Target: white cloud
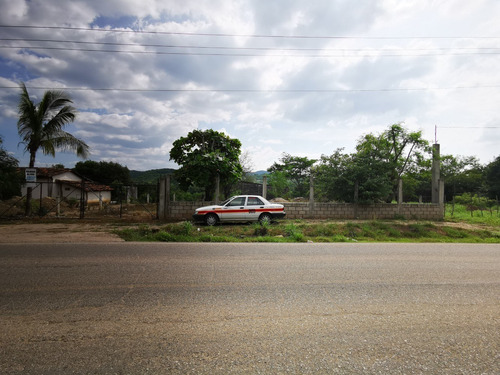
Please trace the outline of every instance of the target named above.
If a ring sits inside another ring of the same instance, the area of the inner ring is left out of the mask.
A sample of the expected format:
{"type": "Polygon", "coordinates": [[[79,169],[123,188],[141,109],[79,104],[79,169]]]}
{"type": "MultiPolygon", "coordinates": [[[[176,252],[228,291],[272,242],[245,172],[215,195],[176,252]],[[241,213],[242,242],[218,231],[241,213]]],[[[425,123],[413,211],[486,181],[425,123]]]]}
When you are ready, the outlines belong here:
{"type": "MultiPolygon", "coordinates": [[[[498,110],[500,77],[496,70],[497,55],[487,55],[499,40],[478,37],[496,37],[500,30],[496,17],[500,10],[500,3],[494,0],[467,2],[457,0],[406,2],[390,0],[352,2],[347,0],[306,2],[297,0],[213,1],[177,0],[168,2],[149,0],[72,1],[40,0],[9,2],[1,1],[0,24],[65,26],[89,28],[97,26],[128,31],[139,28],[150,33],[111,32],[51,29],[2,28],[3,37],[25,40],[9,42],[11,46],[44,46],[64,49],[0,48],[0,86],[17,86],[19,81],[25,81],[29,87],[67,88],[80,112],[70,130],[92,145],[92,158],[117,161],[133,169],[172,167],[168,155],[172,142],[196,128],[222,130],[241,140],[256,169],[266,169],[285,152],[317,158],[342,146],[350,153],[361,135],[384,130],[388,125],[403,121],[413,130],[421,129],[429,140],[433,139],[436,124],[443,152],[479,156],[483,162],[490,162],[495,155],[500,133],[492,124],[498,123],[498,110]],[[25,39],[51,39],[86,43],[30,42],[25,39]],[[79,91],[71,88],[120,89],[116,91],[79,91]],[[149,53],[115,53],[110,50],[153,52],[149,53]],[[192,35],[186,33],[220,34],[220,36],[192,35]],[[348,38],[309,38],[312,36],[332,36],[348,38]],[[174,32],[187,34],[165,34],[160,32],[174,32]],[[126,43],[121,46],[102,43],[126,43]],[[203,91],[220,89],[237,91],[203,91]],[[492,88],[470,88],[487,85],[492,88]]],[[[17,146],[16,121],[18,90],[0,90],[0,130],[5,146],[23,162],[27,158],[17,146]]],[[[63,154],[59,157],[66,163],[75,163],[75,156],[63,154]]],[[[39,98],[43,90],[29,90],[33,98],[39,98]]],[[[58,162],[59,154],[56,161],[40,156],[40,163],[58,162]]]]}

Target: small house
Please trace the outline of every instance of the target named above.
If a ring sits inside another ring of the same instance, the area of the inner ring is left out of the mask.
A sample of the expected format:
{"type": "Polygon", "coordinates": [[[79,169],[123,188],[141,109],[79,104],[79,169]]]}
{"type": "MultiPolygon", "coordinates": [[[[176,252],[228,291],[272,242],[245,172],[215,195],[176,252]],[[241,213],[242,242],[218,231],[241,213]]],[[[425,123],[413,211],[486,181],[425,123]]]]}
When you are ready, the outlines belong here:
{"type": "MultiPolygon", "coordinates": [[[[97,184],[78,175],[70,169],[62,168],[36,168],[36,182],[25,183],[22,187],[22,195],[26,195],[28,186],[33,188],[32,195],[34,199],[47,197],[54,198],[59,198],[62,200],[68,200],[72,199],[81,200],[83,198],[87,205],[96,204],[100,202],[108,204],[111,200],[111,193],[113,189],[106,185],[97,184]]],[[[24,174],[24,167],[20,169],[24,174]]]]}

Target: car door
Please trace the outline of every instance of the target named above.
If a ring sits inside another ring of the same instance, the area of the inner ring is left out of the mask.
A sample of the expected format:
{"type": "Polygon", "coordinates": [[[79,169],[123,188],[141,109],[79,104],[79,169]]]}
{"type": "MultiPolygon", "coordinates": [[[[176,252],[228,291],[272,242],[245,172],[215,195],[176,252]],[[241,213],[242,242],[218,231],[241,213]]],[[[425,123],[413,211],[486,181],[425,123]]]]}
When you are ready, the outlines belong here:
{"type": "Polygon", "coordinates": [[[246,197],[236,197],[227,203],[222,208],[220,216],[222,221],[237,221],[246,220],[246,212],[245,208],[246,202],[246,197]]]}
{"type": "Polygon", "coordinates": [[[260,215],[265,207],[265,204],[260,198],[251,196],[247,199],[246,213],[247,211],[247,219],[250,221],[256,221],[258,220],[260,215]]]}

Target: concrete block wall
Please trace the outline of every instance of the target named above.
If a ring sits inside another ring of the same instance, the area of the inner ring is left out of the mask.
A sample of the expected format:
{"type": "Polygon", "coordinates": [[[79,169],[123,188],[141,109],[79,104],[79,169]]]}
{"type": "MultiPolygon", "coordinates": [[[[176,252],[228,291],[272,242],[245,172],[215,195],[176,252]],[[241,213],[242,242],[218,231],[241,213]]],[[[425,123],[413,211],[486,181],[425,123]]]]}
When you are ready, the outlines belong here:
{"type": "MultiPolygon", "coordinates": [[[[318,219],[358,219],[365,220],[388,219],[409,219],[432,220],[442,220],[444,216],[443,206],[438,204],[384,204],[362,205],[330,203],[315,203],[311,206],[308,202],[288,203],[284,203],[287,219],[301,219],[305,218],[318,219]]],[[[204,206],[213,205],[215,202],[170,202],[170,219],[190,220],[196,208],[204,206]]]]}
{"type": "Polygon", "coordinates": [[[312,207],[307,203],[284,203],[287,217],[293,219],[307,218],[320,219],[359,219],[364,220],[387,219],[396,219],[394,218],[409,219],[439,220],[443,219],[443,206],[436,204],[381,204],[363,205],[347,204],[325,203],[315,203],[312,207]]]}

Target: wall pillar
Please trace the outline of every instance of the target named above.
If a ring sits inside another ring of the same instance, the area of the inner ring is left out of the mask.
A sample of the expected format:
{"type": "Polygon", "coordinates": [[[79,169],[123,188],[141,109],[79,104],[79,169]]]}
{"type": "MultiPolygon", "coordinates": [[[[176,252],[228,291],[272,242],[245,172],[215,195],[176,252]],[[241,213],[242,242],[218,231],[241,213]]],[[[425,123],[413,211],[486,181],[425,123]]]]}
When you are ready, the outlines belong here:
{"type": "Polygon", "coordinates": [[[220,188],[220,177],[219,173],[216,177],[215,186],[215,204],[217,205],[219,204],[220,188]]]}
{"type": "Polygon", "coordinates": [[[170,192],[170,182],[171,176],[167,175],[160,178],[159,182],[159,186],[158,193],[159,193],[158,200],[158,207],[157,211],[158,219],[163,220],[169,219],[171,215],[170,192]]]}
{"type": "Polygon", "coordinates": [[[267,199],[267,177],[265,174],[263,177],[262,194],[263,198],[267,199]]]}
{"type": "Polygon", "coordinates": [[[440,144],[434,144],[433,147],[432,175],[432,203],[436,204],[440,204],[440,198],[439,194],[440,190],[440,144]]]}
{"type": "Polygon", "coordinates": [[[314,181],[312,173],[310,176],[310,181],[309,200],[309,213],[312,218],[314,211],[314,181]]]}
{"type": "Polygon", "coordinates": [[[398,182],[398,194],[397,201],[398,205],[401,205],[403,202],[403,183],[402,179],[399,179],[398,182]]]}

